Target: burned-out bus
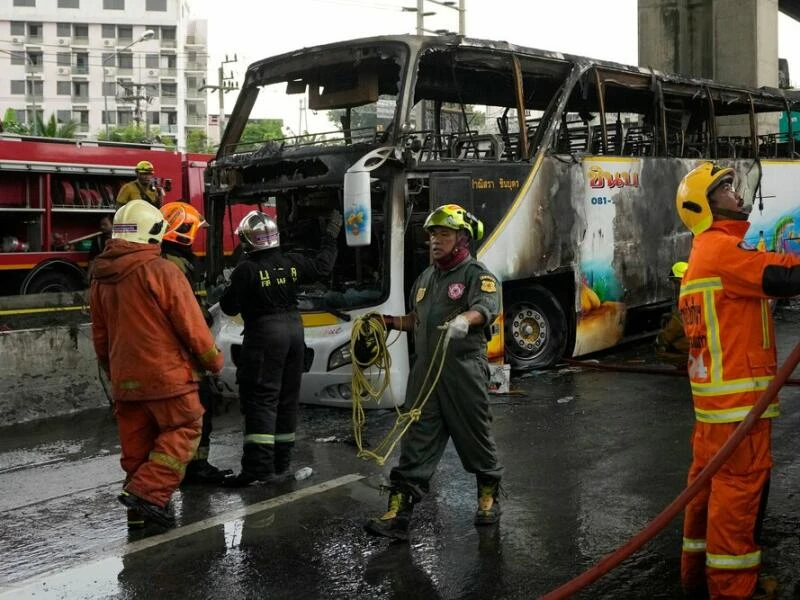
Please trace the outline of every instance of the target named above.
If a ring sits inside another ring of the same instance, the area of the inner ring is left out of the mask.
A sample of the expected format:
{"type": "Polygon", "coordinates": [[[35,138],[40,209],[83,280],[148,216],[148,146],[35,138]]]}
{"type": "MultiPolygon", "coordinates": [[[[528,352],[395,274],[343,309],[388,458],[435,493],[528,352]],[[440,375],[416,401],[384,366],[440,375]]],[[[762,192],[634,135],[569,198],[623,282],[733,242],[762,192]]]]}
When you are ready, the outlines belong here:
{"type": "MultiPolygon", "coordinates": [[[[430,210],[445,203],[459,203],[484,221],[486,235],[472,250],[502,281],[503,312],[494,327],[497,334],[489,346],[490,357],[518,368],[539,368],[615,345],[630,334],[656,322],[674,299],[667,274],[674,261],[687,259],[692,239],[675,214],[675,194],[679,180],[701,160],[713,159],[734,167],[740,175],[740,191],[755,203],[751,231],[754,245],[790,252],[793,239],[796,141],[791,121],[779,132],[779,115],[790,115],[800,96],[780,89],[747,89],[500,42],[451,37],[387,36],[312,47],[252,63],[217,154],[207,171],[206,217],[213,225],[207,251],[210,279],[218,280],[224,269],[221,239],[223,218],[231,205],[248,204],[276,213],[285,250],[316,253],[325,217],[333,207],[345,212],[345,231],[339,239],[339,257],[330,280],[302,287],[301,302],[308,346],[302,396],[307,403],[350,404],[350,319],[369,312],[404,314],[410,285],[430,261],[422,223],[430,210]],[[283,115],[289,106],[299,111],[297,130],[289,137],[245,143],[240,138],[252,114],[283,115]]],[[[392,347],[392,402],[402,402],[412,341],[404,335],[392,347]]],[[[241,320],[220,320],[216,332],[229,364],[226,377],[231,378],[241,342],[241,320]]]]}

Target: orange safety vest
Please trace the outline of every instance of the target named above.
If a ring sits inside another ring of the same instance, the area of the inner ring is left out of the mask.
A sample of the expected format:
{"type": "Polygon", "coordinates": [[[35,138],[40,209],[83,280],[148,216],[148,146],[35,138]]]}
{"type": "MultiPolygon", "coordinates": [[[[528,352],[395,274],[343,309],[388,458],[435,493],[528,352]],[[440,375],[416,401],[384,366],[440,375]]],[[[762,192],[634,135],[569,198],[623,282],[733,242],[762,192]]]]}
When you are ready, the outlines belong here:
{"type": "MultiPolygon", "coordinates": [[[[688,371],[691,383],[696,419],[706,423],[731,423],[743,420],[775,375],[777,361],[772,314],[768,302],[770,297],[764,290],[765,268],[772,266],[787,268],[800,266],[800,257],[759,251],[742,241],[749,226],[747,222],[725,220],[714,222],[708,230],[695,237],[680,291],[679,306],[689,344],[688,371]]],[[[792,295],[799,291],[779,282],[770,286],[770,293],[792,295]]],[[[763,412],[762,419],[779,416],[778,399],[763,412]]]]}

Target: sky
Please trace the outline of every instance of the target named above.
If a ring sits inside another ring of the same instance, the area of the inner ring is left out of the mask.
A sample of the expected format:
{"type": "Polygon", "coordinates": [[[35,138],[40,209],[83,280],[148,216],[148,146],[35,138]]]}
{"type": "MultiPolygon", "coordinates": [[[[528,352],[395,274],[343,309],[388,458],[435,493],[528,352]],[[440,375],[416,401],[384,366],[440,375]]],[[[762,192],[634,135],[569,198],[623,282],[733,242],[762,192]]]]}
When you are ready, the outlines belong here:
{"type": "MultiPolygon", "coordinates": [[[[235,80],[241,82],[247,64],[263,58],[309,46],[361,37],[416,32],[416,12],[402,12],[402,7],[416,7],[418,0],[190,0],[192,16],[208,19],[209,54],[209,83],[216,83],[216,74],[220,61],[236,55],[238,62],[225,65],[226,76],[232,70],[235,80]]],[[[468,37],[503,40],[525,46],[581,55],[635,65],[638,58],[637,27],[637,0],[465,0],[466,12],[465,30],[468,37]]],[[[788,58],[792,84],[800,87],[800,24],[779,14],[779,57],[788,58]]],[[[424,0],[425,11],[437,13],[424,18],[424,29],[458,31],[458,11],[424,0]]],[[[235,104],[236,92],[228,92],[225,99],[225,110],[229,113],[235,104]]],[[[209,96],[209,112],[217,112],[218,102],[216,94],[209,96]]],[[[289,123],[297,120],[296,113],[281,116],[289,123]]],[[[253,114],[254,118],[277,115],[253,114]]]]}

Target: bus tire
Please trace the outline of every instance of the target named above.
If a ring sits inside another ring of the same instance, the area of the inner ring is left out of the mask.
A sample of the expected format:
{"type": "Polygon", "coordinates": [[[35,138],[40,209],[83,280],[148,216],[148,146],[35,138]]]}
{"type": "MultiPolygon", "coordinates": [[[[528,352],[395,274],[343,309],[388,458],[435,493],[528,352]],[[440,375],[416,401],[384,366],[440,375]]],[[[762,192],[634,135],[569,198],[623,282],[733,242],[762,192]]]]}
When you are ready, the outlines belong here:
{"type": "Polygon", "coordinates": [[[62,272],[55,270],[46,270],[35,276],[28,284],[24,293],[29,294],[71,292],[85,289],[85,282],[81,281],[72,274],[62,272]]]}
{"type": "Polygon", "coordinates": [[[568,337],[568,322],[563,309],[557,298],[548,289],[535,285],[508,292],[504,317],[505,329],[505,351],[507,359],[513,369],[527,370],[554,366],[564,354],[568,337]]]}

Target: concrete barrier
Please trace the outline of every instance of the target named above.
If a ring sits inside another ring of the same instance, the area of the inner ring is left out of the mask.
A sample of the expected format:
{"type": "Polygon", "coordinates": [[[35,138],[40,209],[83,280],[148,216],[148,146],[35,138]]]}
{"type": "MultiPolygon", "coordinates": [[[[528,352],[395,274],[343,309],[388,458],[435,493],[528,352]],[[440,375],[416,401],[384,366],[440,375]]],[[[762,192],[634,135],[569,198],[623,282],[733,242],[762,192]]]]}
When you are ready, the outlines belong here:
{"type": "Polygon", "coordinates": [[[43,418],[54,417],[109,405],[98,375],[97,363],[91,341],[91,326],[86,324],[0,332],[0,412],[4,426],[43,418]]]}

